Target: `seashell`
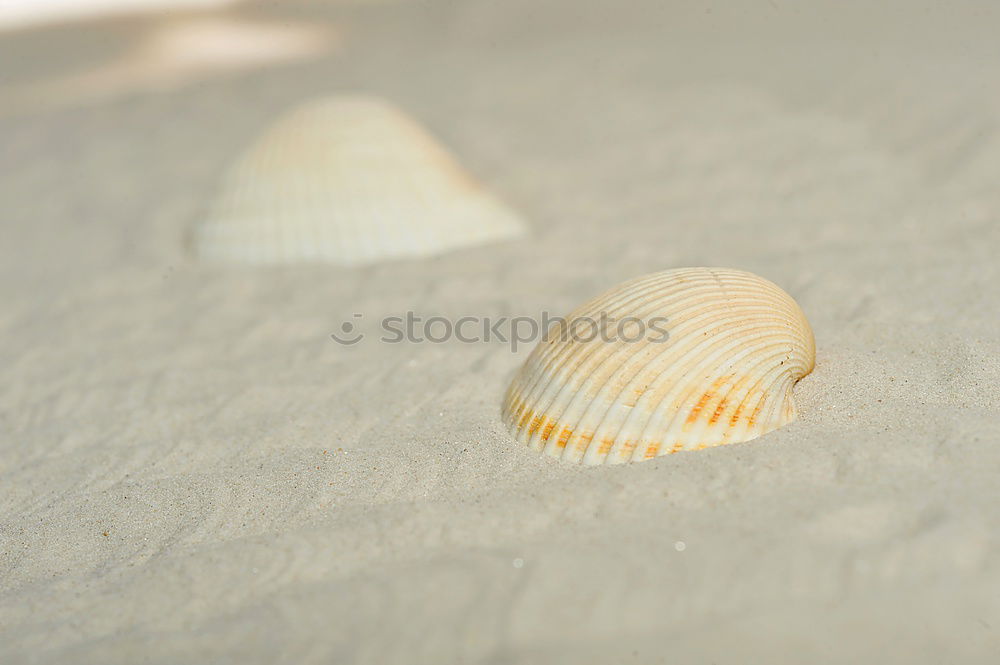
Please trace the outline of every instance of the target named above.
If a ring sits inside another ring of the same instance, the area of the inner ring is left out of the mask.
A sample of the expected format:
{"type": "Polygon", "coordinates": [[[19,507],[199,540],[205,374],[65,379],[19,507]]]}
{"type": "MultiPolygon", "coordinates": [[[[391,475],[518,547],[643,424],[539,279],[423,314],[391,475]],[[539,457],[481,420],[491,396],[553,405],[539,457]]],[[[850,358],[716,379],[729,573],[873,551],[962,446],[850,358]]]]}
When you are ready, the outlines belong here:
{"type": "Polygon", "coordinates": [[[349,266],[398,258],[431,256],[456,248],[520,236],[527,230],[522,220],[470,178],[442,146],[406,115],[379,99],[352,95],[324,98],[291,111],[254,144],[226,176],[220,194],[210,215],[194,232],[194,251],[207,260],[259,263],[328,262],[349,266]]]}
{"type": "Polygon", "coordinates": [[[642,460],[670,453],[751,440],[795,420],[792,386],[815,367],[815,341],[810,327],[798,304],[775,284],[751,273],[732,269],[699,267],[670,270],[630,280],[593,299],[550,328],[524,364],[507,391],[502,410],[503,420],[518,441],[550,456],[591,465],[642,460]]]}

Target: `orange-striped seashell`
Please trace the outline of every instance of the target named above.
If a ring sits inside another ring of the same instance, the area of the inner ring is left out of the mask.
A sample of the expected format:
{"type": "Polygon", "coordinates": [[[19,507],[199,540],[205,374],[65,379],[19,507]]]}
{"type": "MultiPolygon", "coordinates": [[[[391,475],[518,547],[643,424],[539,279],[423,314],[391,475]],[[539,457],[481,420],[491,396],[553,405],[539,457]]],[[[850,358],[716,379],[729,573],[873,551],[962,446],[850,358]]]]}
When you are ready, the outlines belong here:
{"type": "Polygon", "coordinates": [[[753,274],[733,269],[696,267],[664,271],[628,281],[586,303],[549,329],[522,367],[507,392],[502,409],[503,420],[517,440],[535,450],[560,459],[592,465],[643,460],[665,454],[751,440],[795,420],[792,386],[815,367],[815,344],[812,330],[797,303],[776,284],[753,274]]]}

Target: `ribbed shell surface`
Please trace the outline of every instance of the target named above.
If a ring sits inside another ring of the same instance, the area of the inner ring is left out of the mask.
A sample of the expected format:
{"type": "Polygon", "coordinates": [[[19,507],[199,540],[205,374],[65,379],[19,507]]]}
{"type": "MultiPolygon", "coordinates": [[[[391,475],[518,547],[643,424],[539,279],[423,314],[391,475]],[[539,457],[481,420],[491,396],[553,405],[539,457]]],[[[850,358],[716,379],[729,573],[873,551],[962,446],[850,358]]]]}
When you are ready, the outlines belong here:
{"type": "Polygon", "coordinates": [[[409,117],[380,99],[355,96],[337,96],[310,103],[288,113],[251,147],[225,177],[219,195],[207,219],[194,230],[194,251],[206,260],[257,263],[327,262],[350,266],[398,258],[429,256],[460,247],[520,236],[527,230],[521,219],[472,180],[443,147],[409,117]]]}
{"type": "Polygon", "coordinates": [[[796,419],[791,387],[814,368],[815,346],[812,330],[797,303],[777,285],[751,273],[730,269],[701,267],[670,270],[631,280],[586,303],[565,318],[567,325],[553,325],[522,367],[507,391],[502,409],[503,420],[518,441],[548,455],[583,464],[622,463],[675,452],[751,440],[796,419]],[[599,327],[578,323],[604,321],[599,327]]]}

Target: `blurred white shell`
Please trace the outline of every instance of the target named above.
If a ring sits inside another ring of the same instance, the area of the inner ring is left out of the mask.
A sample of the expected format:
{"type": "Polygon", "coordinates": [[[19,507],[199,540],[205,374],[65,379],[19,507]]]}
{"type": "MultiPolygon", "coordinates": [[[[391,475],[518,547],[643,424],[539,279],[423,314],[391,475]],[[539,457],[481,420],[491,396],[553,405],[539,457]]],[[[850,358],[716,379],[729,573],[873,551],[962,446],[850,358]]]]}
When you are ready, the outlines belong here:
{"type": "Polygon", "coordinates": [[[585,304],[566,317],[566,325],[554,324],[526,361],[506,393],[502,416],[516,440],[548,455],[586,464],[616,463],[646,459],[669,453],[750,440],[793,421],[796,416],[791,387],[814,367],[815,347],[812,331],[797,303],[776,285],[751,273],[723,268],[681,268],[630,280],[585,304]]]}
{"type": "Polygon", "coordinates": [[[522,221],[465,174],[449,154],[417,124],[401,112],[379,99],[355,96],[335,96],[312,102],[290,112],[259,139],[225,177],[222,190],[208,218],[194,230],[194,249],[203,259],[252,263],[327,262],[350,266],[397,258],[430,256],[455,248],[520,236],[526,231],[522,221]]]}

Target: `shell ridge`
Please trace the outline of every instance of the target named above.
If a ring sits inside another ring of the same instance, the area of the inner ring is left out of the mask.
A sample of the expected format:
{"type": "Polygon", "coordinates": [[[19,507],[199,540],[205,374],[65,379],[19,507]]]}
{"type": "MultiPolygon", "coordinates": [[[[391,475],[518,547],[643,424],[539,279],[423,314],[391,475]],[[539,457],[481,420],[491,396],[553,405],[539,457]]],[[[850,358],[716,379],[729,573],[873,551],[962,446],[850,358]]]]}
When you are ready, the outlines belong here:
{"type": "MultiPolygon", "coordinates": [[[[660,383],[663,376],[673,371],[683,370],[689,372],[697,369],[678,361],[685,357],[691,358],[690,362],[701,361],[702,357],[709,356],[703,362],[713,362],[714,356],[708,351],[723,346],[715,355],[739,345],[749,352],[759,345],[761,340],[746,340],[739,337],[741,325],[730,328],[726,336],[718,334],[706,339],[690,338],[688,344],[664,349],[644,360],[644,364],[660,367],[655,373],[644,373],[641,369],[635,372],[632,380],[625,383],[617,394],[603,398],[612,403],[618,399],[620,395],[634,389],[635,384],[648,384],[641,399],[648,403],[655,398],[657,402],[647,407],[637,404],[637,410],[631,415],[642,412],[638,407],[643,406],[645,410],[652,411],[667,395],[657,395],[657,391],[653,389],[660,383]],[[668,353],[671,357],[663,359],[668,353]]],[[[716,328],[727,320],[740,320],[733,312],[726,311],[715,316],[710,312],[701,314],[698,321],[691,320],[695,333],[705,321],[716,324],[716,328]]],[[[616,376],[630,371],[630,366],[624,362],[614,374],[607,378],[607,383],[613,383],[616,376]]],[[[611,432],[599,431],[601,424],[595,427],[595,438],[601,439],[612,434],[611,432]]],[[[622,423],[618,431],[613,433],[615,438],[633,422],[622,423]]],[[[674,339],[684,339],[686,335],[678,334],[674,339]]]]}
{"type": "MultiPolygon", "coordinates": [[[[751,378],[757,377],[756,381],[752,384],[743,396],[741,403],[759,392],[763,398],[767,398],[772,392],[774,386],[786,372],[782,371],[780,366],[772,368],[769,372],[757,373],[758,368],[774,364],[775,359],[781,356],[781,352],[765,357],[761,357],[758,363],[745,372],[744,376],[751,378]]],[[[708,422],[699,418],[693,427],[685,433],[693,444],[698,441],[711,426],[708,422]]],[[[763,422],[770,422],[770,414],[763,422]]],[[[783,397],[778,395],[776,400],[780,402],[783,397]]]]}
{"type": "MultiPolygon", "coordinates": [[[[540,368],[536,380],[532,385],[532,390],[541,382],[547,373],[558,374],[565,362],[569,362],[575,350],[572,346],[567,344],[564,348],[558,350],[546,361],[545,366],[540,368]],[[552,366],[558,363],[558,367],[553,370],[552,366]]],[[[617,287],[608,290],[572,311],[566,318],[567,324],[598,308],[605,309],[607,302],[611,302],[616,295],[621,291],[623,287],[617,287]]],[[[535,360],[543,360],[547,350],[539,345],[529,357],[528,362],[535,360]]],[[[633,283],[637,285],[650,280],[650,276],[632,279],[625,284],[633,283]]],[[[596,348],[590,352],[597,352],[600,350],[596,348]]]]}
{"type": "MultiPolygon", "coordinates": [[[[670,381],[670,375],[703,377],[707,380],[716,381],[718,377],[733,374],[728,368],[719,364],[716,359],[728,352],[737,360],[760,351],[762,338],[743,339],[736,333],[719,339],[709,338],[685,350],[681,357],[688,359],[662,367],[653,383],[657,385],[665,383],[671,386],[665,393],[657,395],[657,391],[651,391],[650,401],[655,397],[656,401],[647,408],[649,417],[640,429],[639,438],[645,438],[653,426],[667,436],[680,435],[681,427],[676,423],[685,421],[690,415],[694,395],[703,388],[695,381],[670,381]],[[668,405],[677,404],[676,408],[669,411],[671,418],[657,422],[657,414],[666,414],[668,405]]],[[[612,453],[618,452],[613,446],[612,453]]]]}
{"type": "Polygon", "coordinates": [[[220,192],[193,234],[194,248],[203,259],[268,263],[326,261],[348,266],[401,258],[427,256],[494,240],[503,240],[524,234],[526,226],[517,215],[466,173],[455,157],[415,120],[377,98],[344,95],[315,101],[287,112],[246,149],[220,181],[220,192]]]}
{"type": "MultiPolygon", "coordinates": [[[[743,432],[750,438],[740,439],[740,441],[750,440],[777,428],[780,424],[765,431],[760,431],[760,418],[753,419],[753,410],[750,411],[750,415],[745,415],[749,401],[753,396],[760,395],[759,401],[767,398],[770,390],[775,382],[768,374],[759,375],[749,388],[745,398],[741,404],[745,417],[737,418],[735,424],[730,423],[734,432],[738,433],[743,432]]],[[[762,358],[759,366],[769,362],[773,363],[782,354],[778,353],[766,358],[762,358]]],[[[752,373],[747,376],[754,376],[752,373]]]]}
{"type": "MultiPolygon", "coordinates": [[[[621,356],[630,354],[630,350],[623,345],[615,350],[592,342],[582,353],[582,357],[575,358],[573,353],[580,350],[568,343],[562,351],[567,355],[559,361],[559,369],[539,372],[539,376],[547,376],[550,383],[559,381],[563,377],[565,364],[575,360],[577,371],[585,370],[588,374],[584,382],[594,375],[600,372],[609,363],[615,361],[621,356]]],[[[661,299],[645,302],[645,309],[636,313],[639,319],[662,309],[661,299]]],[[[539,410],[550,414],[555,405],[560,402],[558,394],[551,394],[548,402],[543,406],[539,404],[539,410]]],[[[538,401],[544,395],[548,384],[538,390],[538,401]]],[[[569,404],[564,404],[560,409],[560,413],[571,408],[569,404]]],[[[725,317],[732,316],[732,312],[725,312],[720,316],[725,317]]],[[[641,298],[634,298],[629,302],[634,302],[641,298]]],[[[621,311],[616,309],[614,313],[621,311]]],[[[591,312],[585,312],[581,315],[591,312]]]]}
{"type": "MultiPolygon", "coordinates": [[[[622,437],[623,432],[632,428],[638,418],[647,417],[649,413],[655,410],[666,396],[657,394],[655,388],[663,376],[678,368],[678,362],[688,354],[693,354],[698,346],[710,348],[725,341],[717,338],[697,339],[695,346],[667,348],[662,349],[644,360],[643,364],[652,367],[659,367],[654,373],[641,368],[634,372],[632,379],[623,383],[616,394],[603,394],[603,388],[594,401],[600,400],[612,404],[619,400],[622,395],[634,390],[639,386],[645,386],[633,410],[618,426],[615,430],[611,430],[612,425],[603,421],[595,427],[595,437],[601,439],[608,438],[625,441],[622,437]]],[[[619,376],[631,373],[631,366],[624,362],[615,372],[607,378],[606,384],[610,385],[616,382],[619,376]]],[[[618,450],[613,446],[610,452],[614,453],[618,450]]],[[[641,435],[638,442],[642,443],[641,435]]]]}
{"type": "MultiPolygon", "coordinates": [[[[665,348],[645,360],[646,363],[655,364],[660,361],[665,353],[680,354],[682,355],[692,353],[691,346],[677,348],[665,348]]],[[[566,405],[556,413],[552,413],[551,402],[544,408],[539,408],[538,410],[558,419],[567,413],[573,411],[573,403],[566,405]]],[[[586,419],[586,414],[566,419],[574,422],[570,424],[575,428],[580,426],[580,420],[586,419]]],[[[724,312],[714,317],[718,320],[732,319],[732,312],[724,312]]],[[[706,317],[711,318],[713,314],[703,314],[698,317],[699,321],[692,321],[692,326],[700,325],[706,317]]],[[[605,377],[605,382],[611,382],[615,377],[614,372],[609,376],[605,377]]],[[[623,371],[628,369],[626,365],[620,365],[617,371],[623,371]]],[[[695,340],[695,347],[702,345],[704,340],[695,340]]],[[[588,376],[588,380],[596,374],[596,370],[592,370],[588,376]]],[[[739,327],[736,327],[732,334],[739,332],[739,327]]],[[[603,400],[610,404],[614,400],[603,400]]],[[[582,395],[580,399],[585,399],[587,395],[582,395]]],[[[715,343],[723,341],[720,337],[715,343]]],[[[558,396],[554,396],[554,400],[558,401],[558,396]]],[[[684,338],[684,335],[678,335],[679,338],[684,338]]],[[[671,369],[667,366],[663,371],[671,369]]],[[[602,435],[595,438],[602,439],[602,435]]],[[[650,380],[656,378],[651,376],[650,380]]],[[[582,391],[576,394],[581,395],[582,391]]]]}
{"type": "MultiPolygon", "coordinates": [[[[666,271],[630,280],[603,293],[574,309],[566,319],[569,325],[583,317],[607,316],[624,335],[621,321],[634,318],[645,323],[651,315],[665,316],[669,324],[667,345],[644,335],[647,331],[632,324],[633,337],[580,341],[576,338],[544,339],[535,347],[503,397],[503,417],[513,437],[537,451],[567,460],[593,464],[640,460],[681,450],[752,439],[794,420],[796,413],[792,386],[815,365],[815,341],[808,323],[795,301],[774,283],[746,272],[714,268],[693,268],[666,271]]],[[[550,327],[549,336],[563,331],[550,327]]]]}

